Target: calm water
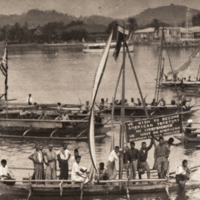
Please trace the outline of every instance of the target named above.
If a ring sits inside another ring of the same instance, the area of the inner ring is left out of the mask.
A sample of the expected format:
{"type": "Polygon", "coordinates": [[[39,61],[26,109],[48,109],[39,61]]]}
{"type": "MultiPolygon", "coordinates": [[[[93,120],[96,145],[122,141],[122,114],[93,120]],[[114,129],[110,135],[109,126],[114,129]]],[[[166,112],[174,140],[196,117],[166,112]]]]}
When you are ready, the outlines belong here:
{"type": "MultiPolygon", "coordinates": [[[[101,54],[83,54],[81,48],[65,47],[47,47],[37,46],[35,47],[9,47],[9,80],[8,78],[9,91],[8,96],[10,99],[17,98],[17,102],[25,102],[28,94],[31,93],[35,102],[42,103],[55,103],[59,102],[64,103],[83,103],[87,100],[91,100],[91,95],[94,76],[96,69],[101,57],[101,54]]],[[[158,52],[155,46],[136,46],[134,55],[132,54],[134,64],[144,96],[147,96],[147,102],[151,102],[154,96],[156,74],[158,59],[158,52]]],[[[9,167],[28,168],[34,167],[28,157],[33,150],[36,141],[32,140],[17,140],[3,139],[0,146],[1,158],[7,159],[9,167]]],[[[113,96],[117,78],[122,61],[122,54],[116,63],[110,54],[107,66],[97,98],[98,102],[102,98],[107,98],[111,101],[113,96]]],[[[190,166],[199,165],[200,150],[195,150],[195,145],[181,145],[171,148],[170,163],[171,163],[170,170],[174,172],[183,159],[188,159],[190,166]]],[[[126,58],[126,97],[130,103],[130,97],[138,98],[139,94],[129,60],[126,58]]],[[[100,141],[96,141],[96,147],[97,161],[106,163],[109,154],[111,133],[108,133],[108,137],[100,141]]],[[[78,148],[82,157],[82,165],[88,167],[90,163],[88,147],[86,142],[69,141],[69,148],[72,152],[76,148],[78,148]]],[[[192,53],[193,49],[178,49],[169,51],[171,60],[173,67],[176,67],[186,60],[188,56],[192,53]]],[[[200,199],[200,190],[192,190],[177,197],[176,194],[171,194],[171,199],[200,199]]],[[[166,194],[160,194],[144,195],[131,195],[131,199],[139,199],[143,200],[156,199],[167,199],[166,194]]],[[[27,177],[32,174],[32,170],[16,170],[12,169],[11,172],[16,179],[20,179],[23,177],[27,177]]],[[[172,99],[176,99],[176,95],[169,90],[161,92],[161,97],[164,97],[169,104],[172,99]]],[[[126,199],[125,196],[108,196],[104,197],[84,198],[85,199],[126,199]]],[[[199,63],[199,58],[195,58],[192,64],[192,73],[196,75],[199,63]]],[[[164,55],[165,59],[165,74],[170,70],[169,62],[165,51],[164,55]]],[[[153,167],[153,147],[149,154],[148,161],[150,166],[153,167]]],[[[190,183],[194,180],[198,181],[200,176],[200,170],[194,174],[190,183]]],[[[3,76],[1,75],[0,88],[0,92],[3,92],[4,87],[3,76]]],[[[118,142],[119,128],[116,126],[115,130],[116,145],[118,142]]],[[[195,122],[199,121],[198,112],[192,117],[195,122]]],[[[60,142],[54,142],[56,151],[60,148],[60,142]]],[[[120,84],[117,97],[119,100],[121,95],[121,84],[120,84]]],[[[198,98],[193,98],[191,104],[198,103],[198,98]]],[[[139,149],[142,141],[138,141],[135,147],[139,149]]],[[[41,141],[47,149],[48,141],[41,141]]],[[[0,54],[3,55],[3,48],[0,54]]],[[[0,199],[5,199],[5,197],[0,197],[0,199]]],[[[175,140],[176,144],[179,141],[175,140]]]]}

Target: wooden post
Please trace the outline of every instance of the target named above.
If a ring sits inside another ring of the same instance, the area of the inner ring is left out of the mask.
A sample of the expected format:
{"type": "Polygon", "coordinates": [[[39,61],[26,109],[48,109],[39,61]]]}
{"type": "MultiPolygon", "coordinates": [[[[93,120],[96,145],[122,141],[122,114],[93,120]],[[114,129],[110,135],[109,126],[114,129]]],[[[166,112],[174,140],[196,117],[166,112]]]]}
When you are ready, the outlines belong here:
{"type": "MultiPolygon", "coordinates": [[[[123,22],[124,27],[123,32],[123,60],[122,77],[122,94],[121,111],[121,121],[122,123],[120,135],[120,148],[122,149],[122,153],[123,152],[124,148],[124,141],[125,125],[125,23],[123,22]]],[[[123,171],[123,153],[121,154],[120,158],[119,167],[119,179],[122,179],[123,171]]]]}
{"type": "Polygon", "coordinates": [[[182,135],[182,144],[184,141],[183,128],[182,123],[183,119],[182,121],[182,102],[184,95],[181,97],[181,108],[180,121],[181,124],[180,131],[182,135]]]}
{"type": "Polygon", "coordinates": [[[136,81],[139,91],[140,95],[143,105],[143,106],[145,113],[146,117],[149,118],[148,114],[144,100],[141,89],[139,83],[136,73],[133,63],[131,57],[129,49],[127,43],[126,45],[127,50],[129,57],[130,61],[133,71],[133,72],[135,76],[136,81]]]}

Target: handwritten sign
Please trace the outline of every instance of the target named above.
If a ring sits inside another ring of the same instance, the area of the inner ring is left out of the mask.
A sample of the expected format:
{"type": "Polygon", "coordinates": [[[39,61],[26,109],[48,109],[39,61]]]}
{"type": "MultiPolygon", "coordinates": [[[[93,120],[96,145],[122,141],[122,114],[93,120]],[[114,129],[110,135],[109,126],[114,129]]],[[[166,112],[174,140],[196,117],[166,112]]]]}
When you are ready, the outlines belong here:
{"type": "Polygon", "coordinates": [[[180,121],[180,115],[178,114],[174,114],[172,115],[168,115],[160,117],[152,118],[138,121],[128,122],[126,124],[126,129],[129,142],[133,141],[142,140],[146,139],[151,138],[151,131],[153,131],[153,134],[156,136],[164,136],[173,134],[180,133],[181,124],[180,121]]]}

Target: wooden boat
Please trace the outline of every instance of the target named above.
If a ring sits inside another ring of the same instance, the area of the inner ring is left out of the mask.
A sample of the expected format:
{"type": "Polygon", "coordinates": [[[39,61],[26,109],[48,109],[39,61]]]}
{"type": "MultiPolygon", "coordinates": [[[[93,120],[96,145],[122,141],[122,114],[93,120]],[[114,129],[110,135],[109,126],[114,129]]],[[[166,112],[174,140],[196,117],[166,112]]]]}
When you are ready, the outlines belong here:
{"type": "MultiPolygon", "coordinates": [[[[43,138],[48,139],[54,140],[52,139],[61,140],[63,139],[68,140],[85,140],[87,139],[88,129],[88,121],[86,120],[68,120],[64,121],[60,120],[48,120],[26,119],[10,119],[2,118],[4,119],[0,119],[0,137],[22,138],[26,139],[27,138],[39,139],[43,138]]],[[[106,127],[101,123],[96,122],[95,125],[95,129],[96,133],[94,138],[99,139],[106,137],[106,133],[112,129],[110,127],[106,127]]]]}
{"type": "MultiPolygon", "coordinates": [[[[125,180],[122,180],[117,183],[112,181],[105,181],[101,183],[97,184],[98,183],[84,185],[82,189],[80,183],[74,184],[65,184],[61,187],[59,184],[59,182],[52,185],[36,184],[26,184],[28,185],[17,184],[13,186],[6,185],[0,182],[0,189],[1,195],[18,196],[26,196],[31,195],[29,196],[53,197],[57,197],[61,196],[66,197],[81,196],[81,193],[83,196],[112,195],[127,195],[127,189],[129,194],[154,193],[162,192],[166,192],[166,187],[168,187],[170,192],[175,191],[179,191],[180,189],[178,185],[175,181],[164,181],[162,180],[158,182],[152,181],[152,184],[148,184],[146,180],[143,180],[141,183],[136,181],[136,184],[132,184],[133,180],[129,181],[125,180]]],[[[200,188],[199,184],[195,184],[186,185],[185,190],[194,189],[200,188]]],[[[69,182],[71,181],[66,181],[69,182]]]]}
{"type": "MultiPolygon", "coordinates": [[[[168,106],[147,106],[146,109],[148,113],[149,116],[154,117],[171,114],[179,113],[180,112],[180,108],[176,106],[178,105],[172,106],[174,105],[170,106],[166,105],[168,106]]],[[[133,106],[127,106],[129,107],[125,107],[125,116],[128,117],[126,116],[133,118],[144,118],[146,117],[145,112],[143,108],[143,106],[137,106],[131,107],[133,106]]],[[[198,109],[193,110],[187,109],[187,111],[184,107],[183,111],[183,115],[185,115],[189,116],[194,114],[198,109]]],[[[119,106],[115,106],[114,109],[114,115],[120,115],[121,113],[121,107],[119,106]]],[[[111,113],[111,109],[107,109],[109,110],[105,110],[104,113],[111,113]]]]}
{"type": "MultiPolygon", "coordinates": [[[[90,43],[88,44],[84,44],[83,52],[86,53],[102,53],[106,45],[106,43],[90,43]]],[[[110,53],[114,53],[116,44],[114,41],[113,43],[111,43],[110,49],[110,53]]],[[[133,52],[134,50],[134,46],[132,45],[130,45],[130,52],[133,52]]]]}
{"type": "MultiPolygon", "coordinates": [[[[200,143],[200,137],[193,138],[189,138],[184,136],[183,139],[184,142],[187,143],[200,143]]],[[[182,136],[174,136],[175,138],[181,141],[182,141],[182,136]]]]}

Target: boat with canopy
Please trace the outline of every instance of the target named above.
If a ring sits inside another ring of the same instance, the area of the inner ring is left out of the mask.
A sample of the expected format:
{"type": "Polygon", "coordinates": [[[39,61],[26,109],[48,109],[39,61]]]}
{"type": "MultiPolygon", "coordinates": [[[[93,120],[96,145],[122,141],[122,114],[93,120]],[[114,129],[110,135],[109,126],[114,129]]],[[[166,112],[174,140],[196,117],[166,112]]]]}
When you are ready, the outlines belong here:
{"type": "MultiPolygon", "coordinates": [[[[130,194],[142,193],[161,192],[166,192],[168,196],[168,190],[178,190],[178,186],[175,182],[175,179],[171,180],[154,178],[150,179],[136,179],[130,180],[123,177],[123,156],[120,157],[119,164],[119,170],[118,179],[114,180],[109,180],[105,181],[99,180],[95,180],[95,174],[98,174],[97,162],[96,157],[94,119],[94,108],[95,102],[102,78],[106,67],[106,63],[108,58],[109,53],[109,49],[112,37],[112,32],[106,46],[99,65],[96,72],[93,86],[92,99],[92,109],[90,113],[89,121],[88,144],[89,148],[91,163],[89,178],[90,182],[86,184],[80,183],[76,183],[69,180],[31,180],[31,179],[24,181],[28,184],[25,186],[10,186],[0,183],[0,190],[1,194],[18,195],[28,195],[28,199],[32,196],[80,196],[81,200],[83,196],[106,195],[114,194],[117,195],[127,195],[127,198],[130,198],[130,194]],[[55,182],[55,184],[50,185],[38,184],[40,182],[55,182]],[[152,184],[147,183],[150,181],[152,184]],[[133,184],[134,181],[137,184],[133,184]]],[[[122,100],[125,100],[125,51],[128,54],[139,91],[141,98],[143,102],[145,112],[148,120],[149,118],[144,102],[144,99],[142,93],[132,60],[130,54],[128,46],[126,44],[125,36],[123,36],[123,54],[122,75],[122,100]]],[[[124,112],[125,108],[124,101],[122,101],[121,111],[120,134],[120,148],[124,148],[126,129],[126,124],[125,117],[124,112]]],[[[111,151],[114,146],[114,132],[112,132],[111,147],[111,151]]],[[[185,188],[198,188],[200,185],[189,185],[185,188]]]]}

